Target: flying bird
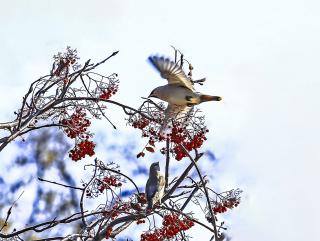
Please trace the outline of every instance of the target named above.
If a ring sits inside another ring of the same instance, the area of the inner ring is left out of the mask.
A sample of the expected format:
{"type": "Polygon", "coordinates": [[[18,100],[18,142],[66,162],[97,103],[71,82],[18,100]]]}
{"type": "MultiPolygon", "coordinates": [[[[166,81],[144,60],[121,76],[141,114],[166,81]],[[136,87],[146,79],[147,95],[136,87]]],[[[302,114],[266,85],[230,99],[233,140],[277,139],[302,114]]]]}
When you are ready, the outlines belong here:
{"type": "Polygon", "coordinates": [[[159,71],[162,78],[167,79],[168,84],[156,88],[150,93],[149,97],[154,97],[166,101],[168,105],[165,111],[165,118],[164,125],[165,125],[169,118],[178,118],[179,115],[188,113],[192,107],[206,101],[220,101],[222,98],[218,96],[207,95],[197,92],[196,91],[193,84],[192,79],[187,76],[180,65],[172,61],[168,58],[156,56],[150,56],[148,59],[153,66],[159,71]]]}
{"type": "Polygon", "coordinates": [[[151,164],[149,174],[149,178],[147,181],[146,185],[145,190],[147,201],[147,209],[152,209],[155,203],[157,203],[161,204],[161,200],[164,194],[165,183],[165,179],[163,175],[160,173],[160,169],[159,162],[156,162],[151,164]]]}

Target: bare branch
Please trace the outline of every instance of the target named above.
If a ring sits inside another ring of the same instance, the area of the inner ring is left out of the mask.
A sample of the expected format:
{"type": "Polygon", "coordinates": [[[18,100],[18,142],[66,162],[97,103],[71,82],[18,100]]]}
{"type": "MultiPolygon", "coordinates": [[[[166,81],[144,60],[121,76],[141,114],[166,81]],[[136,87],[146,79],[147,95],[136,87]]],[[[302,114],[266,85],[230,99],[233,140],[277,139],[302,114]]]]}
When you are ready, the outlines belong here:
{"type": "Polygon", "coordinates": [[[81,188],[72,186],[63,184],[53,181],[46,180],[42,178],[38,177],[38,180],[41,181],[51,183],[57,185],[63,186],[68,188],[75,189],[83,191],[85,189],[81,188]]]}

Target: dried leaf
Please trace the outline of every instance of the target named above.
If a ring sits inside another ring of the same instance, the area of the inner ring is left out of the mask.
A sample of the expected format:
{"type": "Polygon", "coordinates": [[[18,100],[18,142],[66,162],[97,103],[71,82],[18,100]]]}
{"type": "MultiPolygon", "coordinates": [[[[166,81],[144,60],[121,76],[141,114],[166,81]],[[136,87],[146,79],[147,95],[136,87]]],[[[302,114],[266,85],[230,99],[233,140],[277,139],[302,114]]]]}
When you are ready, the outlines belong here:
{"type": "Polygon", "coordinates": [[[137,154],[137,158],[144,157],[145,155],[145,153],[143,152],[141,152],[137,154]]]}
{"type": "Polygon", "coordinates": [[[146,150],[150,152],[154,152],[154,149],[152,147],[148,146],[147,148],[146,146],[146,150]]]}

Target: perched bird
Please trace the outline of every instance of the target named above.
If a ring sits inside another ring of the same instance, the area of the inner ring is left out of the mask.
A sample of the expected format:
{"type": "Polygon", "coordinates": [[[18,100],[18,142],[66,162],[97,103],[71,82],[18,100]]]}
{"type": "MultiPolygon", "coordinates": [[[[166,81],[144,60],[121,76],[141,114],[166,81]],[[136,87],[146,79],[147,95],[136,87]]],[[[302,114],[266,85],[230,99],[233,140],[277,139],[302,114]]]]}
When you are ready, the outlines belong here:
{"type": "Polygon", "coordinates": [[[192,80],[186,75],[181,66],[167,58],[156,56],[150,56],[148,59],[153,66],[159,71],[162,78],[167,79],[168,84],[155,88],[148,97],[153,97],[158,98],[169,103],[165,111],[165,120],[168,120],[170,118],[176,118],[180,114],[186,113],[195,105],[208,101],[219,101],[222,99],[220,96],[216,96],[206,95],[195,91],[192,80]]]}
{"type": "Polygon", "coordinates": [[[145,190],[147,201],[147,209],[152,209],[155,203],[159,202],[160,205],[161,203],[161,198],[163,197],[164,193],[165,183],[165,179],[163,175],[161,175],[160,170],[159,162],[156,162],[151,164],[149,174],[149,178],[147,181],[146,185],[145,190]]]}

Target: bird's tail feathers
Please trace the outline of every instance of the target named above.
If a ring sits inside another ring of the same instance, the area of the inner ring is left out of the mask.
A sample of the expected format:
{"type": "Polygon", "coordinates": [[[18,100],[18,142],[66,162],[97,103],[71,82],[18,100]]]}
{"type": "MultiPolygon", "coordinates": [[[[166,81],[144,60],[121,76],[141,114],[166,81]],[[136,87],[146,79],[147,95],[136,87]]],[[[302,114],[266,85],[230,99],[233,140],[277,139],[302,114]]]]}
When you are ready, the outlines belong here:
{"type": "Polygon", "coordinates": [[[219,96],[204,95],[200,95],[200,103],[208,101],[220,101],[222,98],[219,96]]]}

